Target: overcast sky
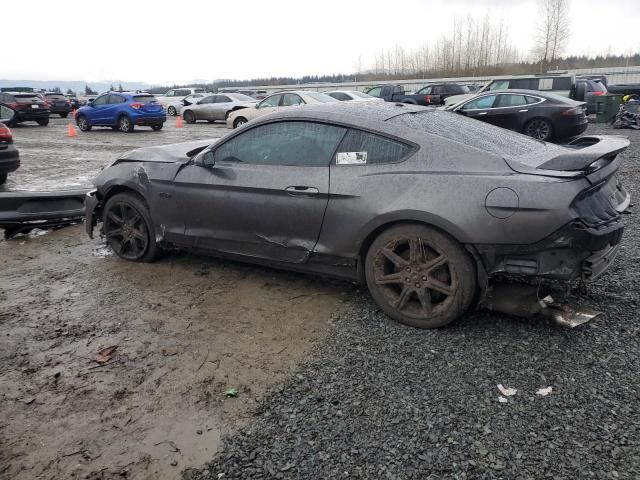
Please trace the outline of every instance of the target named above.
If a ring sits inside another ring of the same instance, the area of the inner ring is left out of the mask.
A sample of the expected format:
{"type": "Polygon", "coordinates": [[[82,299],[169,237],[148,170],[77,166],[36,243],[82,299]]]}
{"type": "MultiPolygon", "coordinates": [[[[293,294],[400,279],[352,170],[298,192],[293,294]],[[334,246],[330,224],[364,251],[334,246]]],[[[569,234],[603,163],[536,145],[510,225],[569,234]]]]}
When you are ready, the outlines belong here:
{"type": "MultiPolygon", "coordinates": [[[[142,81],[154,84],[184,83],[195,79],[246,78],[353,72],[359,55],[366,66],[376,51],[398,45],[410,49],[425,43],[432,43],[451,30],[454,17],[470,14],[480,17],[488,11],[497,17],[503,15],[509,27],[512,43],[525,54],[531,49],[537,16],[536,0],[444,0],[366,1],[324,0],[316,2],[271,0],[267,1],[248,0],[221,2],[183,0],[166,2],[139,0],[99,2],[91,0],[23,1],[4,0],[2,6],[1,29],[4,42],[0,78],[44,80],[109,80],[142,81]]],[[[566,53],[627,53],[640,51],[640,0],[572,0],[573,33],[566,53]]]]}

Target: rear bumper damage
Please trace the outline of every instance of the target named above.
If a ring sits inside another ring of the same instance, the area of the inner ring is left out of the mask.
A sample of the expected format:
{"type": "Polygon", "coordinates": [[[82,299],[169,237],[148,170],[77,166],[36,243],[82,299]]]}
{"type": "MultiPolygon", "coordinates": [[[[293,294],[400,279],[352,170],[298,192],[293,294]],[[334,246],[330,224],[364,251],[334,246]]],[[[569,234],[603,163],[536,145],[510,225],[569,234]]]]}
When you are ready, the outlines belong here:
{"type": "Polygon", "coordinates": [[[24,233],[36,228],[51,228],[77,222],[82,219],[84,212],[84,198],[87,190],[80,190],[53,192],[14,192],[0,193],[0,227],[5,230],[4,235],[8,238],[20,233],[24,233]]]}
{"type": "Polygon", "coordinates": [[[510,274],[556,280],[592,280],[603,274],[611,264],[617,253],[623,235],[624,227],[618,220],[599,227],[588,227],[580,221],[573,221],[541,241],[530,245],[475,245],[481,257],[489,275],[500,274],[510,274]]]}

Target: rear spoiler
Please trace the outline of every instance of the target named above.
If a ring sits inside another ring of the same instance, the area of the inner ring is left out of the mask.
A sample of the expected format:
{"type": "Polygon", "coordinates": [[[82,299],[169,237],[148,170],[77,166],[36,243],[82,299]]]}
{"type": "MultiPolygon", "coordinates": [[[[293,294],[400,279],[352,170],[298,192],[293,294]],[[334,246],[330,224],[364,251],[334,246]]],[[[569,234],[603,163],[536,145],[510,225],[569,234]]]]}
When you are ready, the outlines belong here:
{"type": "Polygon", "coordinates": [[[575,139],[565,146],[570,150],[566,153],[555,157],[536,168],[543,169],[561,171],[595,171],[595,169],[588,168],[600,159],[607,159],[611,160],[619,153],[623,151],[630,145],[630,141],[625,138],[617,136],[586,136],[575,139]]]}
{"type": "Polygon", "coordinates": [[[605,136],[587,136],[578,138],[565,145],[557,147],[543,155],[538,165],[519,163],[517,157],[504,158],[511,169],[520,173],[563,178],[571,178],[585,176],[590,178],[607,176],[618,168],[621,162],[616,156],[630,146],[630,142],[627,138],[620,136],[609,135],[605,136]],[[600,172],[594,176],[593,172],[600,172]]]}

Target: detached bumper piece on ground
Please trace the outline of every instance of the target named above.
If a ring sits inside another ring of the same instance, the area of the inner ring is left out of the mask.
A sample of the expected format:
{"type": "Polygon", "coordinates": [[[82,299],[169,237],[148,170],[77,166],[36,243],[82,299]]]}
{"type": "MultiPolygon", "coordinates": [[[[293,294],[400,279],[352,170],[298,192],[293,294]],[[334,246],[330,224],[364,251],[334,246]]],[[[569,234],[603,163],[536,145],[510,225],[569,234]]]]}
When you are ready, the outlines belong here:
{"type": "Polygon", "coordinates": [[[22,192],[0,193],[0,228],[4,229],[5,238],[10,238],[20,233],[27,233],[34,228],[56,228],[81,221],[84,214],[84,201],[86,190],[80,190],[53,192],[22,192]]]}

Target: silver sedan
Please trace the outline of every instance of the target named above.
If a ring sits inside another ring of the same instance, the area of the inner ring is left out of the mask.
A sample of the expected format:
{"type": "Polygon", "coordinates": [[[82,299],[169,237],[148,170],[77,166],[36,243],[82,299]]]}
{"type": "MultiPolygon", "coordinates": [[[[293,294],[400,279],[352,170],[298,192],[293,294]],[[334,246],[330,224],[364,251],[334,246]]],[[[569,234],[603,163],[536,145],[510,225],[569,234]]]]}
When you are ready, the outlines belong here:
{"type": "Polygon", "coordinates": [[[233,93],[227,93],[223,94],[216,94],[205,97],[193,104],[186,106],[182,109],[181,114],[186,123],[194,123],[198,120],[206,120],[212,123],[218,120],[223,121],[227,119],[230,113],[243,108],[252,107],[256,104],[256,100],[243,94],[233,93]]]}

